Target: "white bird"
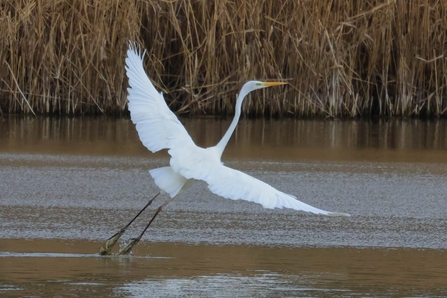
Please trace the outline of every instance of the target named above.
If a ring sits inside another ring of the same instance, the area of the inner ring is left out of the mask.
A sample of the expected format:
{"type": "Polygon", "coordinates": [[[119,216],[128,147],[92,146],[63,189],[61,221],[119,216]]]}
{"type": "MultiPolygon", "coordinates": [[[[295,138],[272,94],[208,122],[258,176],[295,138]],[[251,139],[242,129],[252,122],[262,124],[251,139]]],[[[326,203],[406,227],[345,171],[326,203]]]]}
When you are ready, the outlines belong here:
{"type": "MultiPolygon", "coordinates": [[[[241,108],[244,98],[253,90],[286,84],[282,82],[247,81],[242,87],[236,101],[234,118],[228,130],[218,144],[212,147],[202,148],[196,145],[174,113],[168,107],[163,97],[162,93],[158,93],[146,74],[143,65],[144,51],[141,55],[139,48],[135,45],[129,44],[126,61],[126,72],[129,80],[128,97],[128,107],[132,121],[135,125],[140,139],[144,146],[153,153],[167,148],[170,157],[170,166],[148,170],[156,185],[170,196],[169,200],[159,208],[149,224],[150,224],[161,209],[175,197],[192,186],[196,180],[205,181],[212,192],[225,198],[236,200],[245,200],[261,204],[264,208],[284,208],[332,216],[350,216],[345,213],[335,213],[319,209],[297,200],[295,196],[284,193],[257,179],[240,171],[225,166],[221,161],[221,156],[237,125],[241,114],[241,108]]],[[[127,226],[108,240],[114,244],[124,231],[142,211],[152,203],[154,197],[127,226]]],[[[121,250],[118,254],[126,254],[140,240],[148,225],[141,235],[129,244],[125,249],[121,250]]],[[[110,254],[111,246],[107,244],[100,249],[100,254],[110,254]]]]}

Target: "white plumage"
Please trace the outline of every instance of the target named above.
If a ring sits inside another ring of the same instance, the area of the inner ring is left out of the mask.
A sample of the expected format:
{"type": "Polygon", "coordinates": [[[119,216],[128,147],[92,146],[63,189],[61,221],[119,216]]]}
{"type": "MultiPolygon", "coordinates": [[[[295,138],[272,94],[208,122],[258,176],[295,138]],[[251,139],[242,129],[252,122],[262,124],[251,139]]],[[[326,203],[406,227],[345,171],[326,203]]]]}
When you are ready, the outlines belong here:
{"type": "Polygon", "coordinates": [[[184,127],[173,112],[168,108],[162,94],[157,91],[145,73],[143,66],[143,55],[136,46],[131,44],[127,52],[126,65],[126,72],[129,79],[128,98],[129,102],[128,107],[142,143],[153,153],[166,148],[171,157],[170,166],[151,170],[149,171],[158,187],[173,197],[186,190],[197,180],[204,180],[212,192],[225,198],[236,200],[242,199],[260,204],[266,208],[288,208],[296,210],[328,215],[349,215],[344,213],[334,213],[319,209],[297,200],[294,196],[282,192],[263,182],[244,173],[225,166],[221,163],[221,156],[236,126],[239,119],[243,100],[248,93],[256,89],[285,84],[278,82],[271,82],[249,81],[242,88],[236,102],[235,116],[228,130],[220,142],[215,147],[203,148],[196,146],[184,127]]]}

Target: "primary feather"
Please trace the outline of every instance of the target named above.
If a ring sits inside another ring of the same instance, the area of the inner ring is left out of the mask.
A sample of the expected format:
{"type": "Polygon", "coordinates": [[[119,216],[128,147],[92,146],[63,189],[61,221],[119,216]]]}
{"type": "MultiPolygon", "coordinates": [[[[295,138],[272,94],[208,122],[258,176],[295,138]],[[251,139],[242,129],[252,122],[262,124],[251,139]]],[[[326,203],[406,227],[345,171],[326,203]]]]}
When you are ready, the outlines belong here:
{"type": "Polygon", "coordinates": [[[154,153],[165,148],[171,156],[169,167],[150,170],[150,173],[158,187],[174,197],[191,186],[195,180],[204,180],[212,192],[225,198],[236,200],[242,199],[260,204],[266,208],[287,208],[319,214],[332,215],[349,215],[342,213],[334,213],[319,209],[299,201],[292,195],[286,194],[259,180],[239,171],[224,166],[221,162],[221,155],[226,144],[237,123],[243,98],[252,90],[262,88],[262,82],[254,81],[247,82],[242,89],[236,105],[236,116],[224,138],[218,145],[208,148],[201,148],[196,146],[184,127],[173,112],[168,107],[161,93],[158,93],[146,74],[143,67],[143,55],[135,45],[130,44],[127,54],[126,63],[126,72],[129,79],[128,98],[129,102],[128,107],[131,114],[131,118],[136,127],[140,139],[144,146],[154,153]]]}

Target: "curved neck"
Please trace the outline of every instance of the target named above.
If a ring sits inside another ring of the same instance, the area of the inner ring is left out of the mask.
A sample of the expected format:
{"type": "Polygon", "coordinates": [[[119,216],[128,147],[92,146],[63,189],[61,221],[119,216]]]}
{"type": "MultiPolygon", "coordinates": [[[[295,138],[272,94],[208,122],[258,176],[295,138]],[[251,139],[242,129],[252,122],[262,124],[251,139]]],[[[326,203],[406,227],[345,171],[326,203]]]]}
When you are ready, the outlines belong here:
{"type": "Polygon", "coordinates": [[[221,140],[220,141],[215,147],[218,151],[219,152],[219,156],[221,157],[223,152],[231,137],[236,127],[240,117],[242,104],[245,97],[250,91],[247,91],[246,88],[242,88],[238,97],[237,98],[235,108],[235,114],[233,119],[228,129],[221,140]]]}

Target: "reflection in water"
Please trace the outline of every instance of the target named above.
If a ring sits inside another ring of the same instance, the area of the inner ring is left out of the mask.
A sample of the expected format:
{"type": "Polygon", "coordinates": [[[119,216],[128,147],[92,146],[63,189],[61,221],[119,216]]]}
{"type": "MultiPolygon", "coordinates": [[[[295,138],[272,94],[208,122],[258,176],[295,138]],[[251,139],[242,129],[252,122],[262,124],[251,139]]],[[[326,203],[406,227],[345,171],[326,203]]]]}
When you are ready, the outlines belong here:
{"type": "MultiPolygon", "coordinates": [[[[328,121],[318,120],[312,121],[291,119],[273,120],[257,119],[259,120],[241,120],[231,141],[224,154],[224,158],[295,160],[310,159],[322,160],[369,160],[408,161],[447,162],[447,121],[397,120],[382,120],[377,122],[365,121],[328,121]],[[431,150],[430,155],[421,154],[425,150],[431,150]]],[[[20,118],[10,116],[0,123],[0,152],[25,152],[59,154],[134,155],[148,155],[147,151],[140,143],[134,126],[129,119],[93,118],[20,118]]],[[[197,144],[203,147],[213,146],[218,142],[228,128],[230,121],[211,118],[189,119],[181,118],[183,123],[197,144]]]]}
{"type": "Polygon", "coordinates": [[[445,283],[446,265],[446,251],[405,249],[385,249],[268,247],[237,245],[187,245],[179,243],[144,243],[138,247],[133,257],[104,257],[71,253],[77,251],[87,251],[98,247],[100,242],[49,240],[0,240],[0,245],[11,251],[37,251],[33,253],[21,252],[27,256],[0,254],[0,293],[9,294],[16,292],[20,296],[52,296],[68,293],[79,296],[89,295],[115,297],[182,297],[186,296],[199,297],[300,297],[382,296],[419,296],[423,295],[444,296],[447,292],[445,283]],[[58,257],[38,254],[39,251],[48,251],[48,247],[61,252],[58,257]]]}
{"type": "Polygon", "coordinates": [[[192,296],[196,297],[199,292],[202,297],[214,297],[217,292],[219,297],[248,297],[261,296],[268,297],[290,295],[296,296],[299,293],[306,295],[313,294],[317,295],[350,292],[349,290],[341,289],[336,289],[314,288],[309,287],[311,278],[320,279],[322,276],[306,276],[284,275],[274,272],[262,272],[247,276],[242,275],[220,274],[209,276],[200,276],[188,279],[177,278],[157,279],[148,279],[141,282],[126,284],[121,287],[116,289],[116,293],[134,297],[143,297],[148,294],[165,296],[174,295],[192,296]]]}
{"type": "MultiPolygon", "coordinates": [[[[94,118],[21,118],[9,117],[0,122],[0,296],[15,297],[31,296],[46,297],[60,296],[139,297],[151,296],[178,297],[211,297],[234,296],[258,297],[417,296],[446,296],[447,257],[446,253],[447,209],[447,143],[446,122],[404,121],[389,120],[376,123],[359,121],[245,120],[241,122],[224,155],[225,164],[245,171],[319,208],[352,213],[351,219],[340,219],[309,215],[285,210],[266,210],[254,203],[226,200],[212,195],[203,183],[199,183],[169,205],[134,252],[133,258],[99,257],[95,255],[102,242],[137,212],[156,189],[146,170],[167,164],[167,153],[151,154],[140,143],[132,123],[126,119],[94,118]]],[[[215,145],[227,128],[229,121],[209,119],[181,119],[198,144],[204,146],[215,145]]],[[[144,217],[125,234],[125,240],[135,236],[146,223],[144,217]]]]}

